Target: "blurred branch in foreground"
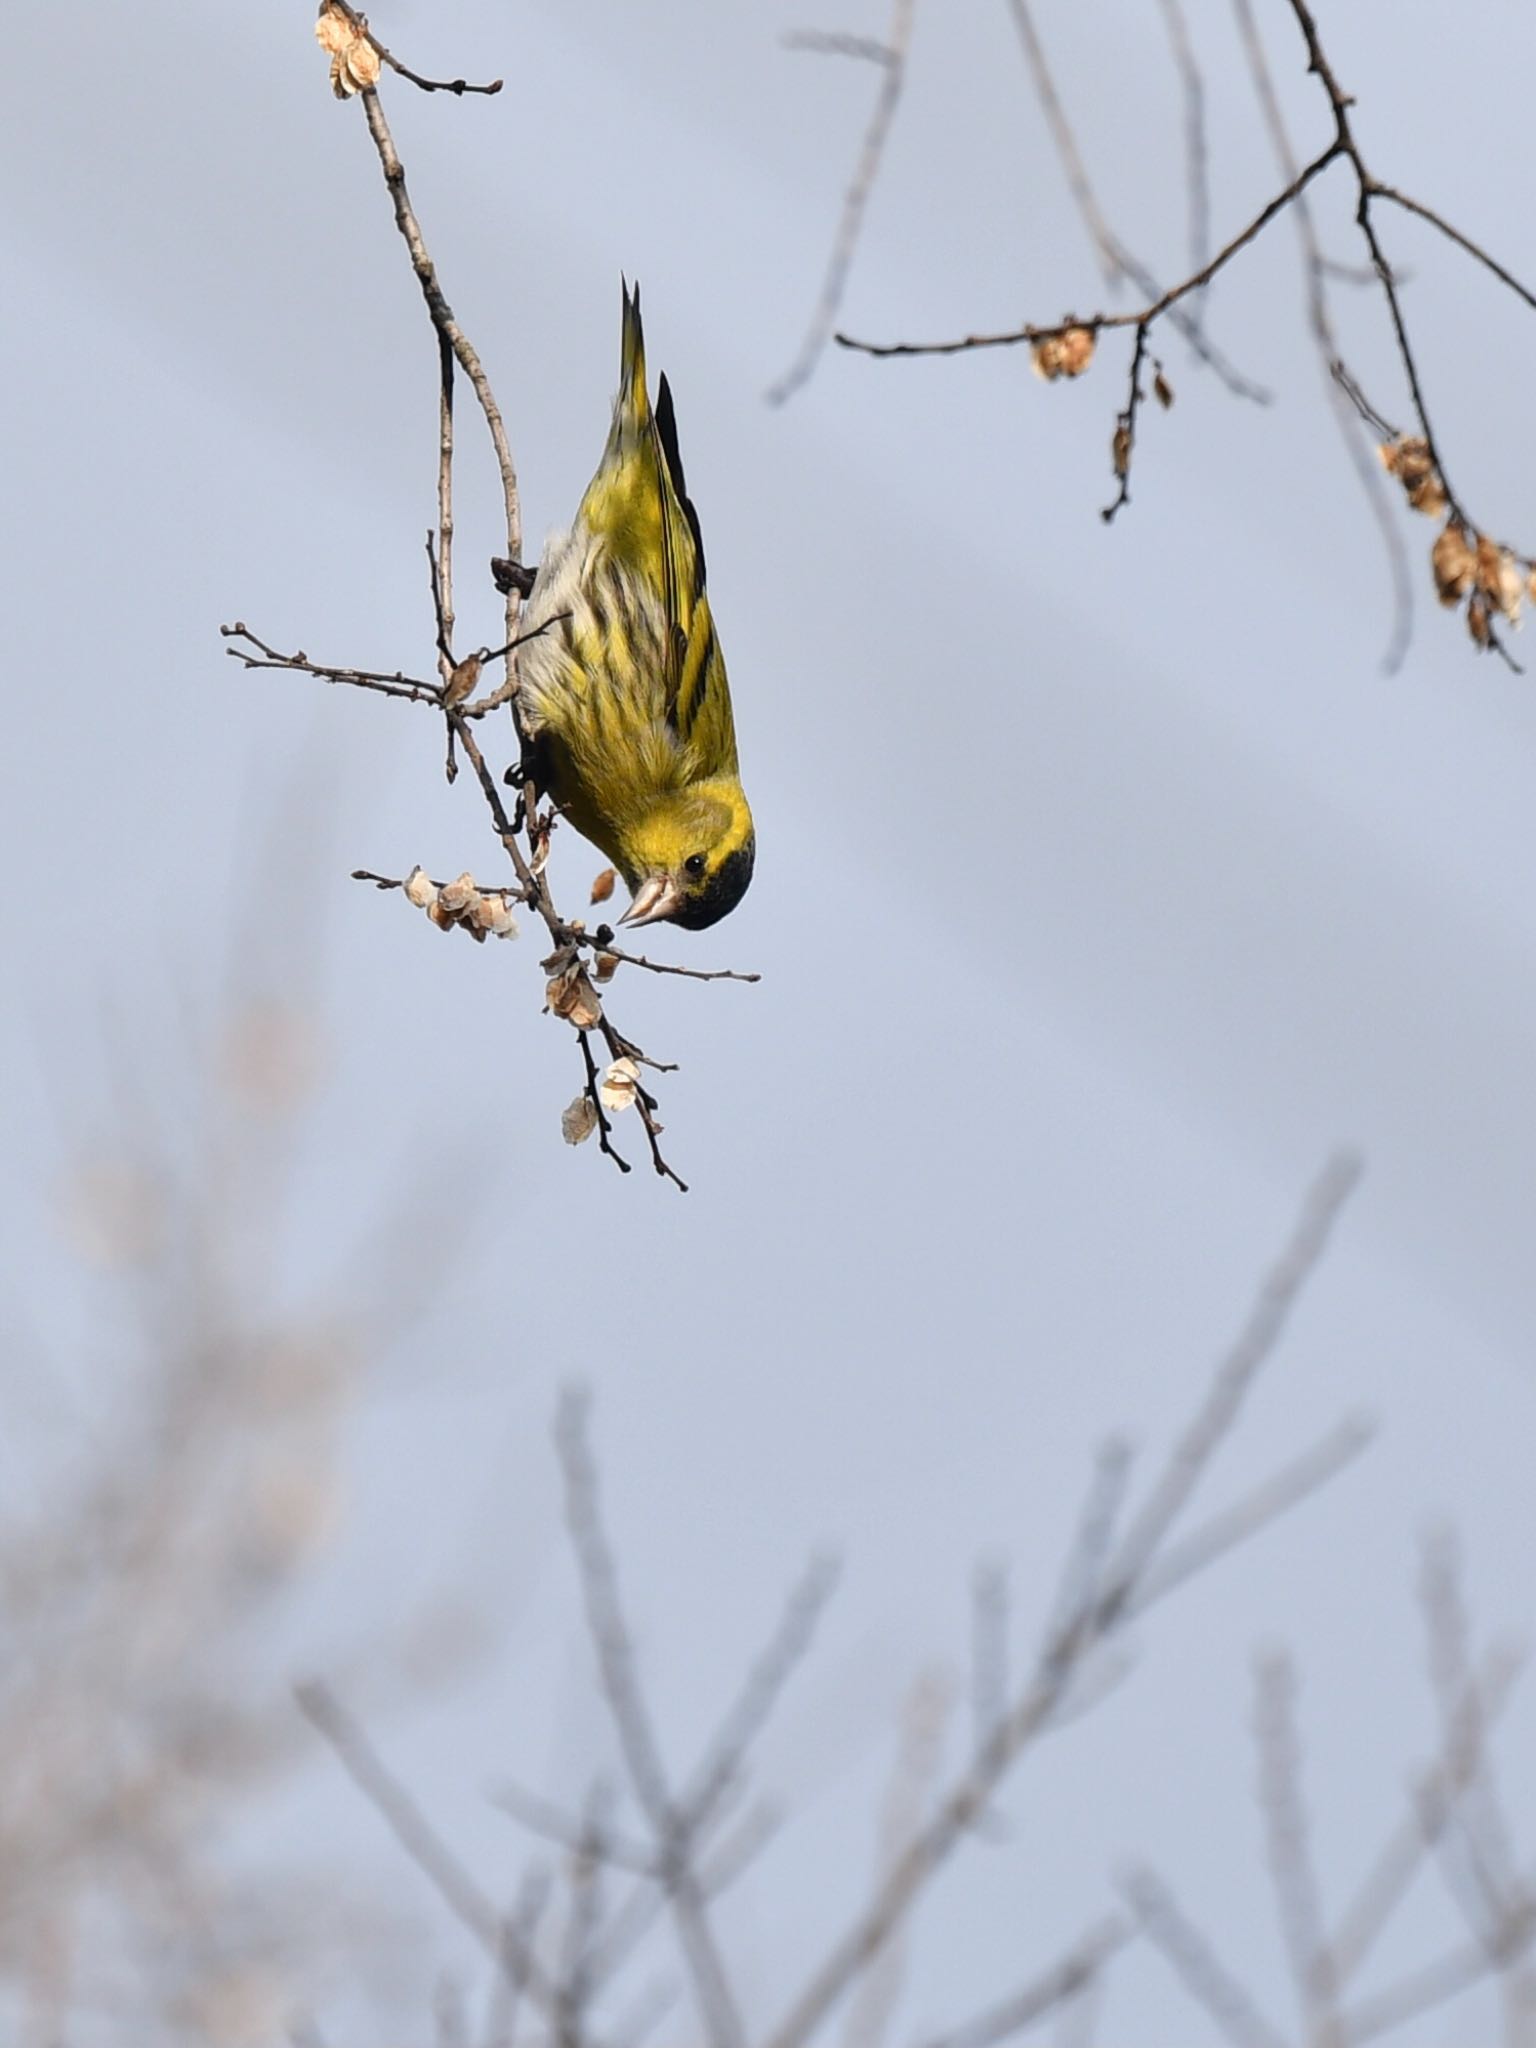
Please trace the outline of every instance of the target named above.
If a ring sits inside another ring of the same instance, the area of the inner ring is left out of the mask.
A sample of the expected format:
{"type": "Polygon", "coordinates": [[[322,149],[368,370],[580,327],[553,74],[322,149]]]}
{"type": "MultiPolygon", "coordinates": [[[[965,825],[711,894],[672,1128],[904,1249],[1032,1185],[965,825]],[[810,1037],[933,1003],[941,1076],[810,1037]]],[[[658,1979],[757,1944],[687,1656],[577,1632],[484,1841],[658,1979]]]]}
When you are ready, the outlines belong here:
{"type": "MultiPolygon", "coordinates": [[[[501,1998],[538,2016],[527,2039],[579,2048],[629,2048],[628,2014],[665,2011],[668,1982],[687,1985],[698,2037],[714,2048],[803,2048],[843,2006],[853,2048],[882,2048],[900,2012],[903,1954],[937,1875],[966,1843],[997,1834],[985,1824],[995,1797],[1043,1735],[1079,1724],[1126,1668],[1128,1625],[1300,1504],[1360,1453],[1369,1431],[1352,1419],[1203,1521],[1190,1513],[1274,1353],[1358,1176],[1354,1161],[1341,1157],[1323,1173],[1208,1388],[1137,1498],[1119,1441],[1096,1462],[1041,1642],[1019,1682],[1007,1681],[1012,1614],[995,1563],[978,1583],[976,1718],[956,1770],[942,1772],[953,1687],[930,1672],[913,1687],[881,1826],[873,1888],[815,1958],[773,1960],[773,1981],[789,1987],[777,2019],[753,2015],[716,1914],[719,1902],[769,1838],[761,1821],[730,1819],[752,1776],[755,1748],[784,1687],[806,1654],[833,1580],[826,1566],[812,1567],[692,1773],[676,1783],[666,1766],[604,1514],[585,1394],[566,1393],[555,1434],[586,1625],[628,1792],[599,1776],[579,1809],[513,1784],[495,1796],[536,1844],[518,1879],[504,1890],[472,1874],[389,1770],[362,1729],[325,1686],[305,1686],[299,1702],[396,1837],[489,1959],[501,1998]],[[533,1888],[542,1902],[536,1925],[513,1903],[533,1888]],[[540,1888],[557,1854],[553,1894],[540,1888]]],[[[1516,1965],[1529,1939],[1529,1910],[1502,1851],[1482,1855],[1500,1888],[1475,1953],[1463,1942],[1433,1974],[1346,2003],[1362,1960],[1396,1912],[1433,1832],[1457,1829],[1488,1766],[1483,1734],[1507,1694],[1510,1672],[1500,1663],[1456,1678],[1445,1753],[1424,1784],[1411,1841],[1393,1838],[1328,1936],[1306,1842],[1289,1677],[1271,1666],[1262,1718],[1272,1866],[1303,2000],[1303,2033],[1292,2037],[1269,2020],[1150,1870],[1128,1876],[1061,1953],[1043,1959],[1019,1987],[933,2037],[924,2048],[990,2048],[1054,2016],[1082,2043],[1113,2001],[1114,1970],[1134,1946],[1160,1948],[1227,2038],[1254,2048],[1363,2042],[1516,1965]]]]}
{"type": "Polygon", "coordinates": [[[125,1051],[132,1022],[116,1016],[104,1038],[103,1113],[86,1108],[84,1077],[70,1070],[64,1286],[40,1274],[31,1301],[12,1280],[11,1318],[37,1336],[13,1340],[5,1383],[5,1435],[12,1463],[0,1527],[0,1745],[8,1762],[0,1804],[6,1908],[0,1919],[0,2028],[7,2039],[44,2048],[165,2042],[248,2048],[271,2041],[333,1958],[317,1944],[346,1939],[364,1959],[377,1933],[368,1902],[316,1929],[323,1873],[242,1854],[243,1829],[306,1759],[275,1656],[287,1601],[326,1545],[339,1518],[341,1434],[370,1363],[425,1306],[391,1246],[421,1223],[416,1212],[356,1214],[350,1250],[331,1233],[318,1261],[309,1229],[308,1148],[322,1064],[316,1021],[302,1000],[231,996],[213,1053],[179,1044],[158,1019],[153,1054],[125,1051]]]}

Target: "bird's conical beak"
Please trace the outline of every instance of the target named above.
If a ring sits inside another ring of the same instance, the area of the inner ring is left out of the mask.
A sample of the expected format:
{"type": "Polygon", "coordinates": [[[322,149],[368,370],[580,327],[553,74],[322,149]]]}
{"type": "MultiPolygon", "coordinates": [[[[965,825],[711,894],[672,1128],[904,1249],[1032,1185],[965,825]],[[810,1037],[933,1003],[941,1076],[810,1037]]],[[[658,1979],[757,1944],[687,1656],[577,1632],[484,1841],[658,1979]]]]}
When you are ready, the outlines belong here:
{"type": "Polygon", "coordinates": [[[636,927],[664,920],[673,914],[681,902],[681,893],[675,880],[667,874],[653,874],[645,878],[635,892],[631,905],[619,920],[622,926],[636,927]]]}

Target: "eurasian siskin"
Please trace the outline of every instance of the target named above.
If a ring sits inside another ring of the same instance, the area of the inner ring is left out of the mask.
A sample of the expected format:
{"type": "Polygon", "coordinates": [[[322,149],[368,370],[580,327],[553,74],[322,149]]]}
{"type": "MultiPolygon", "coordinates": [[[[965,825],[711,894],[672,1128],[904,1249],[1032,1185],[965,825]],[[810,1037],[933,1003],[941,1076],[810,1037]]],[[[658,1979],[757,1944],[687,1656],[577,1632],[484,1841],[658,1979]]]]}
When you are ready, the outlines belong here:
{"type": "Polygon", "coordinates": [[[686,490],[670,389],[663,375],[653,412],[647,388],[638,288],[624,289],[621,380],[607,446],[569,532],[551,535],[530,593],[520,660],[520,699],[535,775],[579,832],[600,847],[628,881],[634,899],[621,922],[636,926],[666,919],[692,929],[710,926],[737,905],[751,881],[756,847],[752,817],[741,785],[730,693],[705,587],[705,562],[698,517],[686,490]]]}

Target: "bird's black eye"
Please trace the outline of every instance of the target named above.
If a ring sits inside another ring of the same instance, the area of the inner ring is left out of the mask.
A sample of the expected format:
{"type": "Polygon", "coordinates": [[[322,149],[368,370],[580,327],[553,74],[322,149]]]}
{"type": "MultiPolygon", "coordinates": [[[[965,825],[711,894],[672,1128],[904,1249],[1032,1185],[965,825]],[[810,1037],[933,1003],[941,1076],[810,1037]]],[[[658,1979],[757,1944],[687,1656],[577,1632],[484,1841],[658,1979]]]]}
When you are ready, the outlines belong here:
{"type": "Polygon", "coordinates": [[[706,856],[702,853],[695,853],[687,858],[684,864],[686,873],[696,878],[704,874],[706,866],[706,856]]]}

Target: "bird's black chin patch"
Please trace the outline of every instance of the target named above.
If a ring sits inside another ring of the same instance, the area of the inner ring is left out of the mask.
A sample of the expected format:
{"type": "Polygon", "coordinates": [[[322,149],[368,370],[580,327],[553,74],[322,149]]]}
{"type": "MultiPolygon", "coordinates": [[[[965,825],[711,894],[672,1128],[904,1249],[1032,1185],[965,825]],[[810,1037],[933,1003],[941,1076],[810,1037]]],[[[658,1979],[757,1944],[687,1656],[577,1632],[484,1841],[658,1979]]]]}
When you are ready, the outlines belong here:
{"type": "Polygon", "coordinates": [[[716,923],[737,906],[750,884],[755,862],[755,834],[725,859],[716,871],[697,888],[686,893],[682,902],[673,913],[670,921],[690,930],[704,929],[716,923]]]}

